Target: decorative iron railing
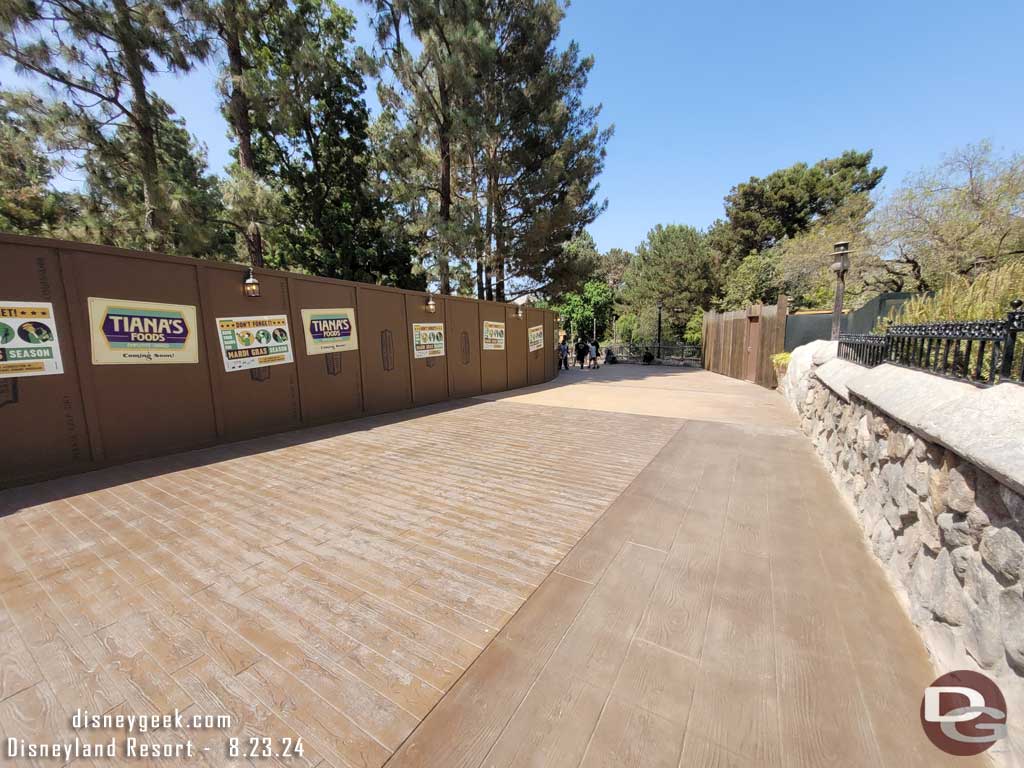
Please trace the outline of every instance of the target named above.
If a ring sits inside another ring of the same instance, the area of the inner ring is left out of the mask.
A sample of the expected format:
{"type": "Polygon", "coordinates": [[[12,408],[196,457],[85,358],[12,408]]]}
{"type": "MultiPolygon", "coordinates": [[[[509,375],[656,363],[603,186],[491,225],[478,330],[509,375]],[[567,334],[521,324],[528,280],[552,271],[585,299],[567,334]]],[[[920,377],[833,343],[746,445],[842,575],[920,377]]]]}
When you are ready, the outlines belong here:
{"type": "Polygon", "coordinates": [[[883,362],[926,371],[934,374],[982,385],[990,385],[1000,382],[1024,383],[1024,303],[1018,300],[1012,303],[1013,310],[1002,320],[890,325],[883,335],[862,335],[840,334],[838,354],[840,358],[871,367],[883,362]]]}
{"type": "Polygon", "coordinates": [[[701,366],[701,349],[699,345],[665,343],[660,345],[656,344],[631,344],[611,345],[606,348],[605,353],[610,352],[621,362],[642,362],[659,360],[664,363],[668,363],[701,366]]]}

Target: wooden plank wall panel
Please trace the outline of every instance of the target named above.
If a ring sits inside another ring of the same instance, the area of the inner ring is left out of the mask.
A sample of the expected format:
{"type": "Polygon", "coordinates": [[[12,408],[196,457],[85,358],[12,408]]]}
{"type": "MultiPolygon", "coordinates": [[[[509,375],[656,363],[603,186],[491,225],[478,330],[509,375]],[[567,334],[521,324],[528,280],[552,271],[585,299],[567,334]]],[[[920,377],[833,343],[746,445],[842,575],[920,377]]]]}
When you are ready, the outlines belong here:
{"type": "Polygon", "coordinates": [[[527,322],[545,327],[545,344],[553,346],[554,314],[547,310],[524,309],[520,318],[513,307],[458,297],[434,297],[439,311],[427,314],[425,293],[262,269],[254,270],[261,285],[260,298],[243,296],[244,266],[94,245],[0,233],[0,300],[49,301],[55,306],[64,370],[62,375],[0,379],[0,431],[20,435],[16,446],[0,458],[0,488],[118,463],[308,426],[547,381],[556,375],[552,357],[542,350],[527,358],[527,322]],[[188,305],[196,308],[199,363],[98,365],[92,363],[88,314],[88,297],[188,305]],[[225,372],[215,323],[218,317],[287,314],[295,363],[262,368],[259,372],[225,372]],[[301,321],[302,308],[356,307],[360,349],[335,356],[307,356],[301,321]],[[448,322],[446,356],[429,361],[413,358],[409,347],[412,321],[448,322]],[[483,318],[506,322],[506,350],[483,353],[481,339],[483,318]]]}
{"type": "Polygon", "coordinates": [[[370,288],[361,287],[356,290],[360,312],[358,324],[361,336],[360,351],[361,369],[363,376],[363,391],[368,393],[364,402],[365,413],[373,414],[409,408],[413,405],[410,372],[409,331],[406,321],[403,294],[370,288]]]}
{"type": "Polygon", "coordinates": [[[465,299],[452,298],[447,300],[447,336],[449,340],[448,368],[450,393],[452,397],[467,397],[481,394],[481,343],[482,327],[478,302],[465,299]]]}
{"type": "Polygon", "coordinates": [[[70,324],[58,254],[54,248],[20,245],[4,248],[1,299],[49,302],[53,303],[64,371],[63,375],[0,380],[0,434],[17,437],[16,443],[5,438],[10,450],[5,450],[0,465],[0,482],[4,476],[34,479],[44,474],[46,468],[61,472],[84,471],[96,457],[89,439],[73,335],[67,331],[70,324]]]}
{"type": "MultiPolygon", "coordinates": [[[[528,351],[527,370],[529,384],[537,384],[546,380],[545,360],[547,356],[547,335],[545,330],[544,346],[540,350],[528,351]]],[[[528,331],[530,327],[545,326],[544,312],[530,308],[525,311],[526,317],[527,341],[527,351],[528,349],[528,331]]]]}
{"type": "Polygon", "coordinates": [[[747,378],[747,347],[751,345],[750,333],[754,325],[749,318],[753,314],[758,316],[757,325],[761,335],[756,368],[755,383],[770,388],[778,386],[770,356],[783,351],[787,310],[787,301],[783,296],[775,307],[756,305],[746,309],[721,313],[709,312],[704,315],[702,344],[705,369],[734,378],[743,379],[747,378]]]}
{"type": "MultiPolygon", "coordinates": [[[[487,393],[500,392],[510,387],[509,381],[507,357],[509,341],[506,337],[506,350],[482,350],[481,354],[482,368],[481,374],[482,392],[487,393]]],[[[484,302],[479,305],[481,336],[484,321],[498,322],[505,323],[507,332],[508,324],[504,305],[484,302]]]]}
{"type": "Polygon", "coordinates": [[[104,460],[112,462],[124,461],[213,444],[218,437],[214,403],[212,399],[207,339],[201,329],[208,325],[200,310],[199,279],[195,265],[163,262],[149,263],[116,255],[86,253],[69,250],[61,250],[64,268],[71,291],[71,329],[74,333],[78,372],[95,414],[94,438],[101,444],[104,460]],[[169,365],[94,365],[92,361],[88,300],[92,297],[189,305],[197,307],[197,329],[192,329],[198,338],[199,362],[169,365]]]}
{"type": "MultiPolygon", "coordinates": [[[[318,424],[355,417],[362,414],[363,402],[359,350],[354,350],[328,354],[308,354],[302,320],[302,309],[328,309],[351,308],[357,311],[356,291],[354,287],[298,278],[289,278],[288,285],[291,313],[289,318],[292,331],[296,364],[301,385],[300,389],[303,421],[307,424],[318,424]]],[[[360,331],[357,321],[356,326],[357,341],[360,331]]]]}
{"type": "Polygon", "coordinates": [[[506,306],[506,346],[508,373],[508,389],[526,386],[528,382],[527,371],[527,328],[525,312],[518,316],[515,308],[506,306]]]}
{"type": "Polygon", "coordinates": [[[434,313],[428,312],[424,298],[417,295],[407,295],[405,299],[409,339],[409,361],[412,372],[413,400],[416,406],[439,402],[449,398],[448,378],[448,361],[451,354],[453,341],[450,335],[446,333],[445,344],[445,355],[440,357],[416,358],[414,354],[413,325],[419,323],[445,323],[448,301],[440,298],[435,299],[436,309],[434,313]]]}
{"type": "MultiPolygon", "coordinates": [[[[262,376],[254,376],[250,370],[227,372],[224,367],[216,323],[216,318],[289,314],[288,292],[286,278],[260,274],[261,294],[260,298],[247,298],[242,291],[242,282],[235,272],[202,266],[200,270],[200,284],[204,287],[203,308],[203,328],[208,352],[201,358],[207,361],[212,379],[217,410],[223,422],[223,436],[230,441],[298,427],[302,422],[296,366],[292,364],[269,366],[262,376]]],[[[289,330],[292,338],[294,354],[295,328],[290,323],[289,330]]]]}

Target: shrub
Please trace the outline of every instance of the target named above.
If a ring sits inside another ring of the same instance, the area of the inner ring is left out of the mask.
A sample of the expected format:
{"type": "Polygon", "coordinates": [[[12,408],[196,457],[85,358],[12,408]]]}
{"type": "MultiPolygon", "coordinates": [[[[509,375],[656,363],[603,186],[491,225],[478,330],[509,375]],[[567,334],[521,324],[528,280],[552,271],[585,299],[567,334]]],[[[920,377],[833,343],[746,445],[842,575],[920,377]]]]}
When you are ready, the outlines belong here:
{"type": "MultiPolygon", "coordinates": [[[[978,320],[1002,319],[1010,309],[1011,300],[1024,299],[1024,260],[1010,263],[978,277],[971,283],[965,278],[957,276],[948,278],[944,287],[931,296],[917,296],[890,313],[887,319],[899,324],[978,320]]],[[[883,333],[886,327],[886,320],[880,319],[874,330],[878,333],[883,333]]]]}
{"type": "Polygon", "coordinates": [[[787,352],[773,354],[770,358],[776,372],[776,377],[781,378],[787,369],[791,357],[791,353],[787,352]]]}

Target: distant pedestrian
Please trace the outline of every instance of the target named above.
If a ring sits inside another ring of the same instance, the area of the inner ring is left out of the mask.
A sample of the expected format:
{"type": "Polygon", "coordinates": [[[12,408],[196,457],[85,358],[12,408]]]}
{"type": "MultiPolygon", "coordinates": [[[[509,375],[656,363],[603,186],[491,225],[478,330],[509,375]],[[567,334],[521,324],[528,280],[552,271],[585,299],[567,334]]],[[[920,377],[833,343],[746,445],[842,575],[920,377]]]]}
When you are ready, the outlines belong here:
{"type": "Polygon", "coordinates": [[[584,367],[588,351],[588,346],[582,338],[578,338],[575,346],[576,360],[582,370],[584,367]]]}
{"type": "Polygon", "coordinates": [[[588,367],[592,369],[598,369],[598,346],[595,340],[591,340],[588,346],[589,363],[588,367]]]}
{"type": "Polygon", "coordinates": [[[563,369],[568,370],[569,368],[569,347],[567,342],[564,338],[559,345],[559,370],[563,369]]]}

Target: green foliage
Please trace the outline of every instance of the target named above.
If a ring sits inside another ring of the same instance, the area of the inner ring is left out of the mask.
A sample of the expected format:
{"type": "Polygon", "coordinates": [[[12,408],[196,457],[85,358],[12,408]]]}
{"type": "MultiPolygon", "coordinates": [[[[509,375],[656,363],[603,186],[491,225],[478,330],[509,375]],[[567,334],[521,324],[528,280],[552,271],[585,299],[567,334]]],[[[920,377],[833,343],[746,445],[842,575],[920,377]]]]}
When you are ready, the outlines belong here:
{"type": "Polygon", "coordinates": [[[284,265],[295,265],[320,276],[411,286],[410,250],[383,226],[385,211],[379,199],[372,194],[368,150],[368,114],[362,95],[365,85],[353,59],[351,34],[355,21],[351,13],[332,3],[302,0],[286,6],[275,4],[267,8],[256,27],[242,37],[242,51],[251,65],[246,74],[246,92],[251,94],[255,165],[258,175],[275,180],[283,207],[281,218],[287,225],[274,228],[268,238],[269,251],[284,265]]]}
{"type": "Polygon", "coordinates": [[[930,290],[942,285],[948,275],[953,274],[971,280],[1001,265],[1024,256],[1024,155],[996,156],[987,142],[958,149],[945,158],[936,169],[913,176],[883,204],[874,218],[870,232],[880,284],[889,289],[930,290]]]}
{"type": "Polygon", "coordinates": [[[872,151],[858,152],[850,150],[835,158],[827,158],[811,166],[800,162],[762,178],[751,177],[749,181],[735,186],[725,198],[726,219],[715,222],[709,233],[712,246],[722,257],[727,270],[736,265],[752,253],[765,251],[787,237],[792,237],[808,229],[815,221],[832,213],[851,195],[868,193],[879,184],[886,168],[871,168],[872,151]]]}
{"type": "Polygon", "coordinates": [[[561,51],[556,47],[565,6],[556,0],[483,3],[367,0],[376,12],[374,23],[380,49],[377,62],[395,77],[381,81],[378,90],[386,112],[385,151],[392,159],[386,178],[417,247],[421,269],[445,291],[451,279],[463,292],[470,289],[473,274],[467,263],[476,261],[475,279],[478,296],[503,300],[508,296],[538,293],[555,297],[582,284],[594,271],[565,248],[606,207],[596,199],[596,179],[603,168],[604,148],[611,133],[598,127],[599,108],[585,107],[582,96],[593,61],[581,56],[574,42],[561,51]],[[404,39],[409,28],[416,35],[418,46],[404,39]]]}
{"type": "Polygon", "coordinates": [[[169,218],[177,202],[162,183],[170,173],[161,175],[157,130],[166,110],[148,91],[146,79],[159,70],[186,71],[209,54],[209,42],[198,21],[186,12],[186,1],[129,0],[14,0],[0,5],[0,55],[13,61],[22,71],[35,75],[50,87],[50,122],[61,125],[52,134],[58,149],[85,151],[110,141],[112,131],[123,131],[113,138],[132,153],[124,159],[138,175],[143,202],[141,220],[133,223],[131,237],[143,231],[150,246],[160,248],[177,235],[169,218]],[[122,132],[129,131],[134,135],[129,142],[122,132]]]}
{"type": "Polygon", "coordinates": [[[791,353],[787,352],[781,352],[772,355],[770,359],[774,365],[779,366],[789,365],[788,364],[791,358],[791,353]]]}
{"type": "Polygon", "coordinates": [[[782,288],[782,276],[779,255],[774,249],[763,252],[754,252],[745,257],[726,279],[725,294],[721,302],[722,309],[739,309],[754,303],[776,304],[782,288]]]}
{"type": "MultiPolygon", "coordinates": [[[[174,116],[170,106],[155,98],[152,104],[158,165],[157,180],[164,192],[166,205],[163,215],[162,249],[171,254],[212,258],[231,257],[233,234],[222,219],[223,211],[217,180],[207,172],[205,151],[185,129],[183,120],[174,116]]],[[[76,223],[73,234],[88,240],[134,248],[147,248],[152,237],[145,225],[146,213],[143,180],[134,163],[139,153],[137,132],[123,124],[85,156],[83,167],[86,175],[86,191],[82,201],[82,218],[76,223]]]]}
{"type": "Polygon", "coordinates": [[[32,109],[40,105],[39,99],[30,95],[0,92],[0,191],[0,230],[26,234],[58,234],[65,220],[73,214],[67,197],[48,188],[54,169],[52,161],[41,151],[38,128],[30,117],[32,109]]]}
{"type": "Polygon", "coordinates": [[[702,341],[702,335],[704,311],[697,308],[687,321],[682,337],[684,342],[689,344],[700,345],[702,341]]]}
{"type": "Polygon", "coordinates": [[[1002,319],[1011,310],[1011,302],[1017,299],[1024,299],[1024,260],[1017,260],[980,276],[972,282],[965,276],[950,276],[943,287],[932,295],[922,295],[912,299],[890,313],[888,318],[879,321],[875,329],[876,333],[884,332],[888,322],[902,323],[918,323],[1002,319]]]}
{"type": "Polygon", "coordinates": [[[652,317],[656,327],[657,306],[662,306],[663,322],[673,339],[680,337],[694,310],[709,306],[718,289],[718,277],[707,237],[695,228],[681,225],[658,225],[648,233],[647,237],[638,247],[624,277],[623,301],[640,320],[640,326],[648,325],[651,321],[644,322],[645,318],[652,317]]]}
{"type": "Polygon", "coordinates": [[[562,327],[571,335],[602,340],[606,337],[614,304],[614,292],[605,282],[592,280],[583,285],[582,291],[565,293],[553,307],[562,317],[562,327]]]}

